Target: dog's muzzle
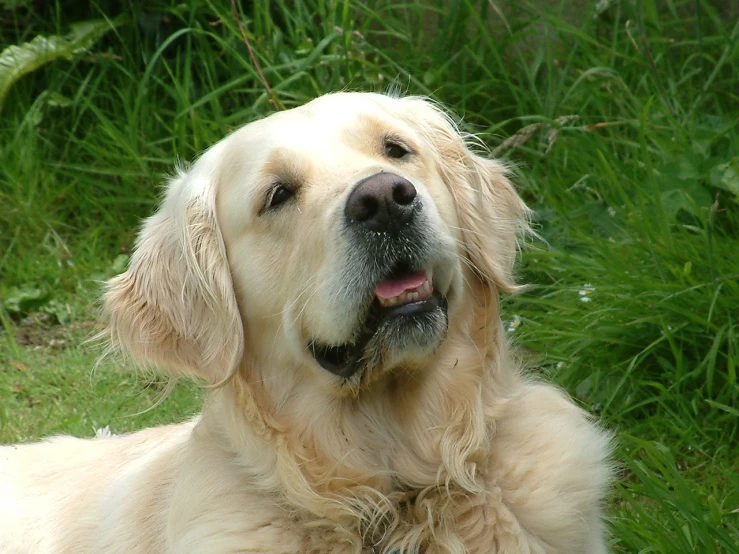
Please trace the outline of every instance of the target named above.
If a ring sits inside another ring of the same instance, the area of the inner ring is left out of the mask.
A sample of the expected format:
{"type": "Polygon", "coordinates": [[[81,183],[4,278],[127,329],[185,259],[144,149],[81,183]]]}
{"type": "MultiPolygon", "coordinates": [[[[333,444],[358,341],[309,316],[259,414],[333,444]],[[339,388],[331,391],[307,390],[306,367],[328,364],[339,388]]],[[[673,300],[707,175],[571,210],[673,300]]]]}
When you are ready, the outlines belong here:
{"type": "Polygon", "coordinates": [[[345,227],[351,246],[347,262],[347,282],[353,282],[352,293],[363,295],[359,305],[363,306],[364,318],[351,341],[340,345],[328,345],[312,340],[308,347],[316,361],[325,369],[344,378],[349,378],[370,366],[383,365],[387,358],[394,358],[410,347],[422,348],[428,343],[437,343],[446,331],[447,300],[434,288],[432,262],[435,257],[429,227],[423,216],[423,203],[415,187],[409,180],[390,172],[380,172],[358,182],[349,194],[344,209],[345,227]]]}

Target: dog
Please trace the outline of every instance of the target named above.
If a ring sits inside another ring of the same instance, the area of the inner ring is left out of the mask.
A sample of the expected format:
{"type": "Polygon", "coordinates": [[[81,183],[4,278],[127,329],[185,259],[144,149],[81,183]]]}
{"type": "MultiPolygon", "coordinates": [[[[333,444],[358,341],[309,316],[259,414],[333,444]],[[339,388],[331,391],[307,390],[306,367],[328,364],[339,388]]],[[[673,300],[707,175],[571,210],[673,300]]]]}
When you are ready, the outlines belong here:
{"type": "Polygon", "coordinates": [[[159,209],[143,225],[127,271],[108,282],[104,297],[107,338],[141,364],[163,367],[171,376],[191,376],[208,384],[201,415],[191,421],[103,439],[52,438],[37,444],[0,447],[0,553],[19,553],[522,554],[603,554],[608,550],[602,503],[610,481],[610,437],[562,392],[525,374],[507,342],[499,311],[499,294],[518,290],[513,277],[518,245],[529,230],[529,211],[510,183],[504,165],[481,154],[474,136],[463,134],[443,109],[424,98],[343,92],[322,96],[298,108],[281,111],[236,130],[171,179],[159,209]]]}

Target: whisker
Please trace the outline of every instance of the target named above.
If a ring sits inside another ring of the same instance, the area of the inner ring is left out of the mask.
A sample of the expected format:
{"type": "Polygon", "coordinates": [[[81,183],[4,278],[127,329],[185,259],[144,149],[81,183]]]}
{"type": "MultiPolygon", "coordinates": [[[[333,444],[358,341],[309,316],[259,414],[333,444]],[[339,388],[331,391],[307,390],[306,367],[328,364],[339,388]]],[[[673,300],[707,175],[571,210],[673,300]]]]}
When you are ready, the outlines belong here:
{"type": "Polygon", "coordinates": [[[282,310],[273,314],[265,316],[267,318],[284,315],[288,311],[291,309],[308,290],[310,286],[317,276],[317,274],[315,274],[306,281],[304,286],[300,293],[296,297],[291,303],[282,310]]]}
{"type": "MultiPolygon", "coordinates": [[[[320,289],[322,285],[321,283],[316,283],[315,278],[309,279],[305,287],[301,292],[293,303],[280,313],[280,315],[284,315],[298,300],[303,295],[312,287],[313,291],[309,295],[300,311],[290,323],[292,327],[300,318],[310,301],[320,289]]],[[[274,353],[274,349],[276,345],[276,341],[280,333],[284,326],[285,318],[281,317],[277,331],[274,335],[270,352],[270,358],[274,353]]]]}

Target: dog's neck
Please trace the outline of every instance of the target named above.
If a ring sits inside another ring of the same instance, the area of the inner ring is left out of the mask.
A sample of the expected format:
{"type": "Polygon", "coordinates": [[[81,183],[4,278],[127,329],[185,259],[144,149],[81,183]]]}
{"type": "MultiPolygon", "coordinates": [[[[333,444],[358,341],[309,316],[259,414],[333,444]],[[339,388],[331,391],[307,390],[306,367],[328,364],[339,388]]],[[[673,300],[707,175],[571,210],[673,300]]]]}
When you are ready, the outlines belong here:
{"type": "Polygon", "coordinates": [[[411,374],[398,373],[377,382],[353,399],[317,397],[315,387],[302,390],[297,382],[287,401],[270,398],[267,387],[249,376],[260,375],[253,367],[244,369],[235,379],[208,399],[203,414],[203,425],[221,436],[225,447],[232,451],[256,488],[281,500],[291,509],[301,508],[320,518],[338,521],[377,519],[377,515],[358,512],[373,505],[377,512],[396,513],[390,519],[397,518],[397,507],[424,490],[443,487],[470,494],[479,491],[479,478],[487,463],[482,453],[487,452],[495,431],[495,424],[518,377],[503,383],[499,366],[511,364],[498,313],[497,298],[486,296],[483,303],[478,295],[475,307],[461,312],[471,314],[465,321],[454,321],[431,366],[411,374]]]}

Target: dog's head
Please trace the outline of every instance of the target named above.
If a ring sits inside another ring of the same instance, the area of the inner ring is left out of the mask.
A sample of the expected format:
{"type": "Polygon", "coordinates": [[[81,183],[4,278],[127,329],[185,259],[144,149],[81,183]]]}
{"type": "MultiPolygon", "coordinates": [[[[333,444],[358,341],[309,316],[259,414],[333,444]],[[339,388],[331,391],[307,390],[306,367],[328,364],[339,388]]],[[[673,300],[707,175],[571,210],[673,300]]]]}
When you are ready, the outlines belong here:
{"type": "Polygon", "coordinates": [[[475,154],[449,118],[438,108],[421,98],[393,98],[377,94],[343,93],[324,96],[302,107],[274,115],[241,128],[206,152],[194,165],[171,181],[161,208],[144,224],[128,271],[110,281],[106,299],[111,339],[127,348],[139,360],[219,382],[241,367],[256,365],[263,368],[262,378],[318,382],[318,390],[357,392],[383,376],[405,369],[422,370],[443,342],[456,318],[462,318],[477,290],[511,290],[517,235],[525,229],[527,210],[507,180],[502,165],[475,154]]]}

